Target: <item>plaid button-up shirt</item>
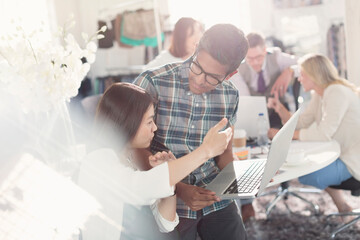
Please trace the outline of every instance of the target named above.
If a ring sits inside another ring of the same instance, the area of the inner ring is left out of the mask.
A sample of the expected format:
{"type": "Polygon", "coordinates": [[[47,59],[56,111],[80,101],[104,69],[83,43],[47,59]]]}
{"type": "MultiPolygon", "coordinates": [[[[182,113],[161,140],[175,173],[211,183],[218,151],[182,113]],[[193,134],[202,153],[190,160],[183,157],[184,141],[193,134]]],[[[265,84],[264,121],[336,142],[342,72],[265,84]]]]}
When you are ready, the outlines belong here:
{"type": "MultiPolygon", "coordinates": [[[[230,125],[234,125],[236,119],[236,115],[239,97],[237,90],[230,81],[225,81],[210,92],[199,95],[194,94],[190,92],[188,79],[190,62],[186,61],[182,63],[169,64],[157,69],[143,72],[134,82],[148,91],[158,102],[155,110],[156,112],[155,116],[158,129],[155,134],[154,142],[158,142],[163,144],[172,151],[177,158],[184,156],[200,146],[208,130],[224,117],[228,118],[230,125]]],[[[184,183],[204,187],[215,178],[219,171],[214,159],[212,158],[195,170],[183,180],[184,183]]],[[[197,213],[193,211],[180,199],[177,200],[177,212],[180,217],[196,219],[197,213]]],[[[219,210],[229,205],[231,201],[226,200],[216,203],[203,209],[203,215],[219,210]]],[[[152,143],[151,149],[156,149],[152,143]]]]}

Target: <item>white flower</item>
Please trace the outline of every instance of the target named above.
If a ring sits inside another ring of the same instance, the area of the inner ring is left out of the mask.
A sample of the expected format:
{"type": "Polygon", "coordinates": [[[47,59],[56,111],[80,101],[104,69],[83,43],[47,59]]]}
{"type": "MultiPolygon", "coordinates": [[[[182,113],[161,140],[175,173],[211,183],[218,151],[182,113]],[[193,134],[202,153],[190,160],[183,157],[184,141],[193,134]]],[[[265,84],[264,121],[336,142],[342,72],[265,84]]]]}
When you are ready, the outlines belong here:
{"type": "Polygon", "coordinates": [[[84,79],[90,68],[90,64],[95,61],[95,54],[97,50],[97,46],[94,42],[104,29],[100,30],[90,37],[86,34],[82,34],[86,46],[83,50],[72,35],[67,31],[74,26],[74,21],[69,20],[54,36],[52,40],[45,41],[38,37],[42,30],[35,30],[27,35],[21,26],[16,26],[17,34],[0,38],[0,81],[3,82],[7,90],[19,98],[25,112],[31,111],[38,112],[51,110],[55,106],[77,95],[82,80],[84,79]]]}

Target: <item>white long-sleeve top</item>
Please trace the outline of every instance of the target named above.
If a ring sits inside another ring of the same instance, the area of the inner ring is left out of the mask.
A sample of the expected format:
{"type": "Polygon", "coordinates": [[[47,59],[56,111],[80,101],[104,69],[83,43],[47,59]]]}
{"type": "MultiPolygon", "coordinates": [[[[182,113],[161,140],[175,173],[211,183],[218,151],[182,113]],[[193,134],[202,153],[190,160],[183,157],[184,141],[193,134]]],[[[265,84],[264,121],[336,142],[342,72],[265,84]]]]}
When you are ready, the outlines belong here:
{"type": "Polygon", "coordinates": [[[129,167],[125,167],[114,151],[110,149],[100,149],[89,154],[84,160],[80,169],[78,184],[95,197],[102,207],[98,214],[91,217],[82,228],[83,240],[94,239],[106,239],[104,240],[120,239],[123,211],[123,203],[128,203],[134,205],[150,205],[156,221],[161,232],[166,232],[172,231],[179,222],[177,214],[175,221],[169,221],[163,218],[158,210],[157,203],[157,199],[173,195],[174,188],[169,185],[169,171],[167,163],[162,164],[148,171],[135,171],[129,167]]]}
{"type": "Polygon", "coordinates": [[[341,153],[340,158],[345,164],[353,177],[360,181],[360,98],[349,88],[340,84],[335,84],[329,86],[326,88],[322,97],[316,93],[312,93],[312,98],[304,112],[300,116],[298,123],[297,128],[301,129],[299,133],[299,139],[306,141],[326,141],[334,139],[340,144],[341,153]],[[308,128],[314,122],[316,123],[316,127],[308,128]]]}
{"type": "Polygon", "coordinates": [[[144,70],[146,70],[159,67],[164,65],[167,64],[177,62],[183,62],[184,60],[180,58],[174,56],[168,51],[170,50],[163,50],[162,52],[146,65],[143,69],[144,70]]]}

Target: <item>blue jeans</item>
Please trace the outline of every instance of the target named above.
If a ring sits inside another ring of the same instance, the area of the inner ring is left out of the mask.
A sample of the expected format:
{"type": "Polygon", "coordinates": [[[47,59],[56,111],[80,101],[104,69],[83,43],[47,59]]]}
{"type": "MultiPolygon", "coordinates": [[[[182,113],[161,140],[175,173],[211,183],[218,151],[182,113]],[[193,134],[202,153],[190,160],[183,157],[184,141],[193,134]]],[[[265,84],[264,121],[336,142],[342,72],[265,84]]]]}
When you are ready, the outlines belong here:
{"type": "Polygon", "coordinates": [[[299,182],[305,185],[310,185],[323,190],[324,189],[332,185],[338,185],[342,182],[348,179],[352,176],[345,165],[339,157],[338,159],[329,165],[319,170],[309,174],[299,177],[299,182]]]}

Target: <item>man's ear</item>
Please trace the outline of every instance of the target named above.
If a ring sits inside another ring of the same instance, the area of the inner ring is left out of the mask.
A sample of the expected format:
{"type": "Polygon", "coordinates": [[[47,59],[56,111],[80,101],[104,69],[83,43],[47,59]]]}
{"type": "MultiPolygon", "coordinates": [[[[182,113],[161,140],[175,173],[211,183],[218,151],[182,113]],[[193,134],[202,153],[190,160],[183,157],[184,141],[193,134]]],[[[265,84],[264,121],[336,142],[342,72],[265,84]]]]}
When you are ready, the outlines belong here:
{"type": "Polygon", "coordinates": [[[236,70],[232,72],[233,73],[228,74],[226,78],[225,79],[225,80],[229,80],[231,77],[237,73],[239,72],[236,70]]]}

